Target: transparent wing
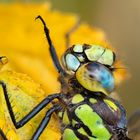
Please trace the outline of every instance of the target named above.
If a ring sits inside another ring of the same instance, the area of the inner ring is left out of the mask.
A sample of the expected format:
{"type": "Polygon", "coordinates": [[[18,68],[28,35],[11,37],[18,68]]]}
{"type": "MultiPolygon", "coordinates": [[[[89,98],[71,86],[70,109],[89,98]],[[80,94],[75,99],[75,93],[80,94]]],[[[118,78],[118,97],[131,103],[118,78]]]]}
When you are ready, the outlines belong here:
{"type": "Polygon", "coordinates": [[[137,111],[132,114],[128,120],[128,136],[134,140],[140,140],[140,109],[137,110],[137,111]]]}

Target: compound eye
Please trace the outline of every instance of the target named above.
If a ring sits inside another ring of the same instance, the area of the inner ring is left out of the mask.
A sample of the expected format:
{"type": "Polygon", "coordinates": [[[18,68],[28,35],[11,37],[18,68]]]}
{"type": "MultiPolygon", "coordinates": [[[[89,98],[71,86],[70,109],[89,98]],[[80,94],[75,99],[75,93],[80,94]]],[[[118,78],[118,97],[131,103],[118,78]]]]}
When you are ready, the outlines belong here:
{"type": "Polygon", "coordinates": [[[102,93],[107,94],[113,91],[115,85],[114,80],[114,78],[110,70],[103,65],[99,63],[95,62],[91,62],[81,66],[76,72],[76,78],[81,85],[85,88],[91,91],[96,92],[104,92],[102,93]]]}
{"type": "Polygon", "coordinates": [[[70,70],[75,71],[79,68],[80,64],[79,60],[73,55],[71,54],[66,54],[65,59],[66,65],[69,71],[70,70]]]}

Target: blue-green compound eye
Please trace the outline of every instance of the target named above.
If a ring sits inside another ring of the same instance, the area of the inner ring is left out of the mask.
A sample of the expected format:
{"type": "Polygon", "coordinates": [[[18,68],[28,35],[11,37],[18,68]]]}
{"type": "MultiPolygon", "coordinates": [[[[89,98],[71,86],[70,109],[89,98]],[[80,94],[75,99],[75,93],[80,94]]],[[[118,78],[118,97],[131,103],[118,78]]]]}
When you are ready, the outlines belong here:
{"type": "Polygon", "coordinates": [[[109,92],[109,93],[113,91],[115,84],[114,78],[111,72],[108,68],[101,64],[96,62],[92,62],[85,64],[80,67],[76,72],[76,77],[79,83],[85,88],[91,91],[98,92],[102,92],[106,94],[109,92]]]}

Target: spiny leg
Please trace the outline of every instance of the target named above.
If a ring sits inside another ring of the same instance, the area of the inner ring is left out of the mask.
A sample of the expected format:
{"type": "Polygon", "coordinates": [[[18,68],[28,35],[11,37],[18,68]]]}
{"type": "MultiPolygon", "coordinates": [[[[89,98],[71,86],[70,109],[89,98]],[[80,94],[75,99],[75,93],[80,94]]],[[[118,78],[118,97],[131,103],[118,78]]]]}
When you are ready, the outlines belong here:
{"type": "Polygon", "coordinates": [[[66,47],[69,48],[70,46],[70,35],[75,31],[76,31],[79,26],[81,21],[80,22],[80,18],[75,25],[65,34],[66,42],[66,47]]]}
{"type": "Polygon", "coordinates": [[[48,110],[41,122],[38,127],[31,140],[38,140],[38,139],[43,131],[47,126],[53,113],[62,109],[63,108],[59,105],[54,105],[53,107],[48,110]]]}
{"type": "Polygon", "coordinates": [[[63,98],[64,94],[59,93],[53,94],[48,96],[37,105],[22,119],[18,122],[16,122],[16,119],[11,105],[8,95],[6,84],[2,81],[0,81],[0,86],[1,84],[4,94],[5,98],[9,113],[11,117],[12,121],[14,125],[17,129],[23,126],[24,125],[38,113],[52,101],[52,100],[57,99],[58,99],[58,100],[63,98]]]}
{"type": "Polygon", "coordinates": [[[41,16],[40,15],[36,17],[36,19],[40,19],[42,22],[44,26],[44,31],[49,45],[49,49],[53,62],[57,69],[59,73],[62,73],[60,74],[65,75],[66,74],[61,65],[60,64],[58,57],[56,53],[56,51],[50,37],[49,30],[47,27],[45,22],[41,16]]]}
{"type": "Polygon", "coordinates": [[[4,140],[8,140],[6,136],[2,130],[1,128],[0,130],[0,134],[3,139],[4,140]]]}

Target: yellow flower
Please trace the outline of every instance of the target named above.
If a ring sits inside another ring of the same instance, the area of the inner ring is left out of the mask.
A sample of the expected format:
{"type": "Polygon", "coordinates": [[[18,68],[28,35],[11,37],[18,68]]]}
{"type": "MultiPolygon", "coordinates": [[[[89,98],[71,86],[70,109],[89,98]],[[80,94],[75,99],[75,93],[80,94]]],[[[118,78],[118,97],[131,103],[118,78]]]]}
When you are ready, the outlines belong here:
{"type": "MultiPolygon", "coordinates": [[[[8,94],[10,98],[11,103],[13,107],[14,112],[17,121],[21,120],[28,112],[44,98],[45,94],[43,90],[41,89],[40,85],[36,84],[31,78],[24,74],[17,73],[12,71],[4,70],[6,71],[1,71],[0,76],[0,80],[4,81],[7,87],[8,94]]],[[[35,131],[39,124],[45,114],[45,113],[50,106],[48,106],[41,112],[35,117],[32,119],[25,125],[22,128],[16,129],[13,124],[10,118],[9,119],[9,114],[5,100],[2,88],[0,88],[0,94],[1,92],[0,101],[0,127],[4,132],[5,133],[8,140],[29,140],[35,131]]],[[[47,128],[41,136],[40,140],[48,139],[49,140],[56,139],[60,139],[60,135],[58,126],[59,126],[58,122],[55,116],[53,116],[47,128]]]]}
{"type": "MultiPolygon", "coordinates": [[[[0,27],[0,55],[3,56],[4,55],[8,57],[9,61],[8,65],[6,66],[0,74],[0,79],[4,79],[7,84],[9,88],[9,91],[13,92],[16,86],[20,86],[14,94],[18,94],[19,92],[24,104],[25,99],[25,106],[20,103],[19,104],[19,99],[16,99],[15,105],[20,107],[16,110],[20,110],[22,115],[20,117],[24,117],[25,112],[22,113],[23,106],[26,108],[28,107],[28,101],[31,100],[32,104],[27,110],[29,110],[38,102],[42,99],[49,94],[59,92],[60,90],[60,86],[57,80],[58,74],[55,69],[52,62],[48,49],[48,47],[41,22],[36,21],[34,20],[37,15],[41,15],[45,20],[49,28],[53,43],[55,46],[59,59],[66,49],[65,34],[77,23],[78,19],[77,15],[72,14],[68,14],[57,11],[51,11],[50,5],[48,3],[44,4],[21,4],[11,4],[7,5],[3,4],[0,4],[0,20],[1,18],[0,27]],[[34,81],[41,84],[46,93],[44,93],[38,85],[33,82],[30,78],[25,75],[5,70],[6,69],[16,70],[16,72],[25,73],[32,77],[34,81]]],[[[91,27],[85,23],[81,23],[79,27],[71,36],[70,40],[71,45],[74,44],[84,43],[91,44],[96,43],[108,48],[112,48],[110,44],[106,40],[104,32],[99,29],[91,27]]],[[[3,125],[5,132],[7,128],[10,130],[8,136],[9,140],[24,139],[28,139],[32,135],[33,131],[39,123],[40,117],[34,119],[26,126],[20,129],[16,130],[15,129],[9,118],[4,116],[3,109],[6,110],[6,106],[4,102],[4,97],[2,97],[0,103],[4,107],[0,109],[1,113],[0,125],[3,125]],[[10,135],[12,135],[12,139],[10,135]]],[[[46,139],[49,140],[55,139],[59,139],[60,135],[57,122],[54,116],[42,136],[42,140],[46,139]]],[[[118,69],[115,73],[116,83],[118,83],[124,78],[125,74],[125,69],[118,69]]],[[[120,68],[122,66],[119,61],[116,63],[116,67],[120,68]]]]}

